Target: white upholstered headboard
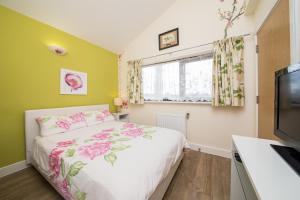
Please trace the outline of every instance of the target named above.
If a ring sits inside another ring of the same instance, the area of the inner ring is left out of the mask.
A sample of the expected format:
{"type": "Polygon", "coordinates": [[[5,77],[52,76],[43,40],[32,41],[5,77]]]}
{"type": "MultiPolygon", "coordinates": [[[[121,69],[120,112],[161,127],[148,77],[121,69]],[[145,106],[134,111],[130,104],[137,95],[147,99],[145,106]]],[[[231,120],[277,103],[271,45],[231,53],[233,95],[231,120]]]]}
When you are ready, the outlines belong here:
{"type": "Polygon", "coordinates": [[[36,121],[36,118],[40,116],[47,115],[66,115],[77,112],[84,111],[91,111],[96,110],[109,109],[109,105],[107,104],[102,105],[79,106],[75,107],[53,108],[47,109],[31,110],[25,111],[25,129],[26,149],[26,160],[27,164],[31,163],[32,148],[33,142],[35,137],[39,135],[39,126],[36,121]]]}

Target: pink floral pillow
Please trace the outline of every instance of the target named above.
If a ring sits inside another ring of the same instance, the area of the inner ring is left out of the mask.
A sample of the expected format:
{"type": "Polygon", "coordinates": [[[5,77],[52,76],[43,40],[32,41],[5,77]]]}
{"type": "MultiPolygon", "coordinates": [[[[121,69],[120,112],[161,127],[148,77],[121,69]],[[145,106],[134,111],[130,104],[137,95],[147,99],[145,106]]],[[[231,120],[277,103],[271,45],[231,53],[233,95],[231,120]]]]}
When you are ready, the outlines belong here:
{"type": "Polygon", "coordinates": [[[83,112],[79,112],[74,114],[73,114],[69,116],[69,118],[72,124],[71,129],[75,129],[80,128],[87,126],[86,117],[85,119],[85,114],[83,112]]]}
{"type": "Polygon", "coordinates": [[[88,111],[84,113],[85,115],[86,121],[88,126],[90,126],[102,123],[104,122],[111,121],[115,120],[111,113],[106,109],[102,111],[88,111]]]}
{"type": "Polygon", "coordinates": [[[40,132],[41,136],[47,136],[53,134],[65,132],[75,129],[80,128],[87,126],[85,117],[84,113],[80,112],[76,113],[69,116],[50,116],[52,115],[38,117],[36,120],[38,123],[40,127],[40,132]]]}
{"type": "Polygon", "coordinates": [[[115,120],[114,116],[111,114],[109,110],[106,109],[102,111],[102,115],[104,116],[104,122],[111,121],[115,120]]]}

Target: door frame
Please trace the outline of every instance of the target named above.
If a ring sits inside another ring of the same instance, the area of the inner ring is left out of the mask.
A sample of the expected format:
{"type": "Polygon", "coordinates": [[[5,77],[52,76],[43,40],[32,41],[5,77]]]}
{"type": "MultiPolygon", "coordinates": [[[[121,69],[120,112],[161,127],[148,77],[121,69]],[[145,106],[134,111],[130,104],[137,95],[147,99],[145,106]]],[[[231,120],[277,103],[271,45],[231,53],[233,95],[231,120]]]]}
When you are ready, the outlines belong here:
{"type": "MultiPolygon", "coordinates": [[[[296,16],[295,10],[300,7],[300,3],[296,1],[299,1],[297,0],[289,0],[289,4],[290,8],[289,7],[290,13],[289,11],[290,17],[290,34],[291,34],[290,38],[291,58],[290,57],[291,63],[295,62],[295,54],[300,52],[300,46],[296,46],[292,44],[300,44],[300,37],[296,35],[298,34],[296,33],[300,33],[300,27],[299,22],[297,23],[294,19],[296,16]]],[[[257,46],[258,44],[257,39],[257,35],[263,25],[269,17],[274,9],[278,4],[280,0],[277,0],[277,1],[273,6],[262,22],[255,28],[255,45],[257,46]]],[[[258,93],[259,87],[259,79],[258,74],[259,70],[258,57],[258,53],[255,53],[255,61],[256,65],[255,69],[256,73],[256,97],[259,96],[259,91],[258,93]]],[[[258,139],[258,113],[258,104],[256,101],[256,136],[258,139]]],[[[298,15],[299,17],[300,13],[299,11],[298,15]]]]}
{"type": "Polygon", "coordinates": [[[289,4],[290,8],[289,7],[290,13],[290,29],[291,47],[291,64],[295,64],[299,62],[300,62],[300,36],[299,38],[300,30],[300,19],[299,21],[300,15],[300,4],[299,0],[289,0],[289,4]]]}

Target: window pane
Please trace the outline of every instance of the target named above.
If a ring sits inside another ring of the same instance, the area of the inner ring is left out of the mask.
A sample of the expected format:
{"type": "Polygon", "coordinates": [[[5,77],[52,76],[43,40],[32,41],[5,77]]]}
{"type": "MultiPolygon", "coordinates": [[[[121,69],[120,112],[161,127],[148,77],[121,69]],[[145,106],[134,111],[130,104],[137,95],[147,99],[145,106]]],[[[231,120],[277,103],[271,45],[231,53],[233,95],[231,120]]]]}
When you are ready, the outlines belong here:
{"type": "Polygon", "coordinates": [[[179,62],[173,62],[171,63],[163,64],[162,67],[162,91],[163,99],[167,99],[174,100],[179,98],[179,62]]]}
{"type": "Polygon", "coordinates": [[[187,100],[198,101],[202,100],[209,101],[211,100],[212,75],[212,59],[207,59],[203,60],[186,63],[185,68],[185,99],[187,100]]]}
{"type": "Polygon", "coordinates": [[[152,94],[153,95],[155,94],[155,90],[156,76],[156,71],[155,66],[153,67],[147,67],[143,68],[142,72],[143,82],[143,89],[145,96],[146,94],[148,95],[152,94]]]}
{"type": "Polygon", "coordinates": [[[185,59],[178,61],[172,61],[168,63],[155,64],[150,66],[144,67],[142,71],[143,81],[144,96],[145,100],[174,101],[191,101],[195,102],[200,101],[211,101],[212,73],[212,58],[210,57],[201,60],[201,56],[192,60],[185,59]]]}

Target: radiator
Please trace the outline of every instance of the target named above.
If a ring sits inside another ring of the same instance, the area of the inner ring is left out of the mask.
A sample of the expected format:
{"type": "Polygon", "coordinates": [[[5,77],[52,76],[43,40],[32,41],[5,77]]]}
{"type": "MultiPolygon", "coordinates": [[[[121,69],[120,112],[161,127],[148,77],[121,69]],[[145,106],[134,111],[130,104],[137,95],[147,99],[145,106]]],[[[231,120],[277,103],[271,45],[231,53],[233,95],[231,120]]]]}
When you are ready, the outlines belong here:
{"type": "Polygon", "coordinates": [[[172,129],[176,130],[184,134],[185,137],[187,130],[186,132],[187,127],[186,122],[187,121],[186,118],[187,114],[186,113],[182,114],[168,113],[158,113],[156,117],[156,126],[161,127],[172,129]]]}

